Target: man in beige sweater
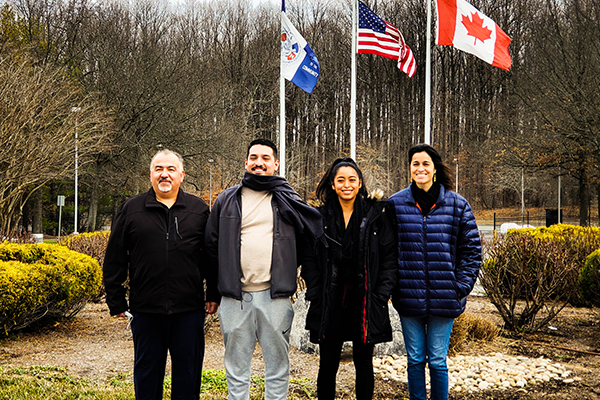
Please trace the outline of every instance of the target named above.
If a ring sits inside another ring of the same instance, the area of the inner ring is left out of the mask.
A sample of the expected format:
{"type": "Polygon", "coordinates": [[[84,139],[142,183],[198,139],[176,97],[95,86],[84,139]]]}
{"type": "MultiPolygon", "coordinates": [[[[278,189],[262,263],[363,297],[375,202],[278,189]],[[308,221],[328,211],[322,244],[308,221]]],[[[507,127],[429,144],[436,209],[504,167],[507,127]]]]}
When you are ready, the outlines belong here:
{"type": "Polygon", "coordinates": [[[249,392],[252,356],[257,339],[262,349],[265,366],[265,399],[286,399],[289,385],[289,338],[293,317],[293,312],[290,297],[296,292],[296,272],[302,258],[302,247],[307,243],[313,242],[322,236],[323,229],[319,213],[304,203],[299,196],[284,179],[274,175],[279,165],[276,146],[268,139],[258,139],[250,143],[245,164],[246,173],[240,185],[227,189],[218,196],[208,221],[206,233],[206,250],[218,271],[220,292],[223,297],[219,313],[225,346],[224,358],[230,400],[244,400],[249,398],[249,392]]]}

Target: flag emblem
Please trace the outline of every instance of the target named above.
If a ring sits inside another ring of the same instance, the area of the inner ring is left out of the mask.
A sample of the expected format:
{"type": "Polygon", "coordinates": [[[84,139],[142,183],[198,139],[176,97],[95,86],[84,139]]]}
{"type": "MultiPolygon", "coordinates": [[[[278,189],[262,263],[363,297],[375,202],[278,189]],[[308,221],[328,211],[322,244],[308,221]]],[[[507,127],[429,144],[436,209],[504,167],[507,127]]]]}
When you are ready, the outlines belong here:
{"type": "Polygon", "coordinates": [[[474,45],[476,45],[478,39],[483,43],[487,40],[491,38],[493,31],[484,26],[484,20],[476,13],[471,13],[470,17],[463,15],[461,21],[467,30],[467,35],[474,37],[474,45]]]}
{"type": "Polygon", "coordinates": [[[282,53],[285,58],[289,61],[294,60],[298,56],[299,52],[299,47],[297,42],[294,42],[292,33],[287,32],[283,32],[281,36],[282,44],[281,43],[282,49],[282,53]]]}
{"type": "Polygon", "coordinates": [[[502,69],[509,70],[512,64],[509,50],[510,38],[494,21],[464,0],[437,0],[438,16],[437,44],[453,46],[458,49],[472,54],[493,65],[502,69]]]}

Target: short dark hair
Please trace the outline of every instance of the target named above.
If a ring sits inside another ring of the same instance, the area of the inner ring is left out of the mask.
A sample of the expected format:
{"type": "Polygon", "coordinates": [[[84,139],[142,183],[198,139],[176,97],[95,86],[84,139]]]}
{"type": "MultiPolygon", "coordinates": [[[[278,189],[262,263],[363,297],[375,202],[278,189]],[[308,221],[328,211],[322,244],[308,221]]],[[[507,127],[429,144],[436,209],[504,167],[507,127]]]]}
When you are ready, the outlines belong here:
{"type": "Polygon", "coordinates": [[[325,173],[318,185],[316,191],[316,197],[323,202],[327,202],[333,199],[337,199],[338,196],[332,187],[335,178],[340,168],[345,167],[350,167],[355,170],[362,184],[357,193],[366,199],[368,192],[364,181],[362,172],[353,159],[348,157],[344,158],[339,158],[335,160],[325,173]]]}
{"type": "Polygon", "coordinates": [[[247,151],[247,155],[248,157],[251,148],[255,145],[261,145],[270,147],[273,151],[273,154],[276,160],[278,159],[278,153],[276,145],[270,140],[268,139],[263,138],[259,138],[252,141],[249,145],[247,151]]]}
{"type": "Polygon", "coordinates": [[[428,144],[420,144],[413,146],[408,152],[409,166],[412,161],[413,156],[417,153],[426,152],[431,158],[434,164],[434,168],[436,169],[436,181],[441,185],[447,190],[451,190],[450,177],[451,173],[449,167],[443,162],[441,157],[435,148],[428,144]]]}

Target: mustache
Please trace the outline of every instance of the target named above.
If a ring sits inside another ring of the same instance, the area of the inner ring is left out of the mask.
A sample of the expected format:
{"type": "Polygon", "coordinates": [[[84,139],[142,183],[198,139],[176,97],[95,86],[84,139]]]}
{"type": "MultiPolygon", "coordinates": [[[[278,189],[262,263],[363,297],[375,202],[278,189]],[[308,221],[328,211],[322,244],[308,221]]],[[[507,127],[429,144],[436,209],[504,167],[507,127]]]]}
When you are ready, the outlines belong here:
{"type": "Polygon", "coordinates": [[[158,182],[161,183],[165,181],[169,183],[173,183],[172,182],[170,178],[160,178],[158,182]]]}
{"type": "Polygon", "coordinates": [[[252,168],[252,171],[254,171],[258,169],[260,169],[264,171],[266,171],[266,168],[262,166],[256,166],[252,168]]]}

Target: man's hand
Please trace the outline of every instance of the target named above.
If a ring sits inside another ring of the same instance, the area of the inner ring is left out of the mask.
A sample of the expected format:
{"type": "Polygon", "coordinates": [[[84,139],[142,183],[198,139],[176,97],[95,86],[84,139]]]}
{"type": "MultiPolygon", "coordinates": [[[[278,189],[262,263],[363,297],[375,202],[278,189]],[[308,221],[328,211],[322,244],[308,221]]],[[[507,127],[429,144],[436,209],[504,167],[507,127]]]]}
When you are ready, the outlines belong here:
{"type": "Polygon", "coordinates": [[[207,314],[213,314],[217,312],[219,305],[219,303],[215,302],[206,302],[205,305],[206,305],[206,309],[205,310],[207,314]]]}

